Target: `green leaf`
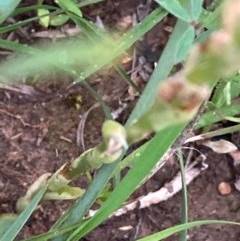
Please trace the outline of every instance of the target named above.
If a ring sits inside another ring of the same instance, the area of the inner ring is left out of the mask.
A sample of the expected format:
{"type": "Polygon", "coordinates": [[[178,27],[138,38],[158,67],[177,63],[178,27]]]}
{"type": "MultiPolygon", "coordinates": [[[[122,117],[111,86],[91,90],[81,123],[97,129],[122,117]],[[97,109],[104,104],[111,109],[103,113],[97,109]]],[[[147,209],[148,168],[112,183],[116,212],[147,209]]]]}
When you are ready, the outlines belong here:
{"type": "Polygon", "coordinates": [[[18,215],[10,213],[8,214],[4,214],[0,216],[0,237],[2,237],[4,233],[5,233],[9,226],[11,226],[15,220],[16,220],[17,216],[18,215]]]}
{"type": "Polygon", "coordinates": [[[195,31],[193,26],[189,26],[181,36],[176,46],[175,59],[175,64],[176,64],[186,59],[188,53],[193,43],[195,34],[195,31]]]}
{"type": "Polygon", "coordinates": [[[42,198],[45,193],[46,189],[47,188],[43,188],[38,191],[38,192],[34,197],[27,207],[28,208],[25,208],[13,223],[7,230],[1,238],[0,241],[12,241],[17,235],[23,226],[29,218],[32,213],[36,208],[38,204],[42,198]]]}
{"type": "Polygon", "coordinates": [[[176,17],[184,21],[189,22],[191,20],[187,12],[182,6],[178,0],[170,0],[172,1],[166,0],[155,0],[158,4],[172,14],[176,17]]]}
{"type": "MultiPolygon", "coordinates": [[[[179,150],[178,153],[178,157],[180,164],[181,177],[182,187],[182,209],[181,222],[182,224],[186,224],[188,221],[188,204],[187,189],[185,167],[184,165],[183,154],[182,150],[179,150]]],[[[184,230],[180,232],[180,241],[186,241],[187,239],[187,229],[184,229],[184,230]]]]}
{"type": "Polygon", "coordinates": [[[202,9],[203,0],[191,0],[191,14],[192,20],[193,20],[197,21],[199,18],[201,14],[203,7],[202,9]]]}
{"type": "Polygon", "coordinates": [[[239,115],[240,113],[240,104],[238,103],[236,103],[229,106],[226,106],[222,108],[217,109],[217,111],[215,110],[207,112],[203,114],[198,122],[195,126],[195,129],[201,128],[205,126],[207,126],[225,119],[225,116],[232,116],[239,115]]]}
{"type": "Polygon", "coordinates": [[[82,13],[79,8],[77,4],[74,1],[70,0],[55,0],[55,1],[61,8],[65,10],[73,13],[80,17],[82,17],[82,13]]]}
{"type": "Polygon", "coordinates": [[[50,23],[48,23],[52,26],[60,26],[64,24],[69,20],[69,16],[68,16],[65,14],[60,14],[53,16],[50,18],[50,23]]]}
{"type": "Polygon", "coordinates": [[[6,19],[14,10],[20,2],[21,0],[4,0],[0,1],[0,24],[2,24],[6,19]]]}
{"type": "Polygon", "coordinates": [[[144,90],[140,98],[130,116],[127,122],[127,126],[131,125],[131,124],[135,119],[139,119],[141,115],[143,115],[146,111],[154,102],[156,98],[158,90],[159,90],[159,85],[166,79],[170,72],[173,66],[175,61],[175,57],[173,53],[175,48],[179,41],[183,32],[185,32],[188,27],[188,25],[186,22],[179,20],[176,25],[171,35],[169,40],[163,51],[155,69],[150,78],[147,85],[144,90]]]}
{"type": "Polygon", "coordinates": [[[228,221],[216,220],[203,220],[199,221],[196,221],[188,223],[175,226],[156,233],[144,238],[136,240],[137,241],[158,241],[168,237],[185,229],[189,229],[190,228],[199,226],[203,225],[214,224],[221,224],[236,225],[240,225],[240,223],[228,221]]]}
{"type": "Polygon", "coordinates": [[[50,10],[40,8],[40,9],[37,10],[37,15],[39,18],[39,23],[43,26],[47,28],[48,28],[50,20],[49,11],[50,10]]]}

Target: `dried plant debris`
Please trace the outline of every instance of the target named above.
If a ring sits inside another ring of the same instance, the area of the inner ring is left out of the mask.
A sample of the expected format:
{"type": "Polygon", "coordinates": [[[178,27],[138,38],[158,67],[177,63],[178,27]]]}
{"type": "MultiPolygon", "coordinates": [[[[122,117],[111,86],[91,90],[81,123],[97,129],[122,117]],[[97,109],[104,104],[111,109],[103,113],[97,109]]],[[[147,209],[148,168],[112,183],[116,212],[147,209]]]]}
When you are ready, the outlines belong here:
{"type": "Polygon", "coordinates": [[[215,152],[218,153],[222,154],[226,153],[230,153],[236,151],[238,149],[232,142],[221,139],[220,140],[214,141],[206,140],[202,142],[201,143],[201,144],[210,148],[215,152]]]}

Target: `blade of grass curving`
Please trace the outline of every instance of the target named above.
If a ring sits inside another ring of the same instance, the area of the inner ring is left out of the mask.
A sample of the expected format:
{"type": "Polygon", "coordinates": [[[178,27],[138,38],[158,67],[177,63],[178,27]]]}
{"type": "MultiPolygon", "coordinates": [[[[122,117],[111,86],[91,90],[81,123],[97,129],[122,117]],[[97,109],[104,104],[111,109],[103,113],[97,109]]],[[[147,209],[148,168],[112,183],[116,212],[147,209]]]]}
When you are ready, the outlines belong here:
{"type": "Polygon", "coordinates": [[[81,225],[88,220],[80,220],[82,221],[75,223],[77,224],[71,225],[65,228],[61,228],[57,230],[49,231],[45,233],[38,235],[25,239],[21,240],[22,241],[45,241],[65,233],[70,232],[75,229],[81,225]]]}
{"type": "Polygon", "coordinates": [[[148,83],[145,88],[142,94],[130,116],[127,122],[127,125],[130,125],[134,120],[139,118],[154,102],[156,98],[158,89],[161,82],[162,82],[166,79],[170,72],[174,64],[175,58],[174,54],[176,46],[177,46],[180,38],[183,32],[185,32],[189,25],[179,19],[166,45],[158,62],[157,66],[151,76],[148,83]]]}
{"type": "MultiPolygon", "coordinates": [[[[128,173],[110,195],[108,199],[105,201],[100,209],[93,218],[92,218],[82,226],[77,229],[68,237],[67,241],[77,240],[85,235],[97,226],[102,222],[115,210],[131,195],[160,159],[173,143],[181,132],[185,126],[185,124],[180,124],[167,128],[159,132],[150,142],[141,156],[138,162],[128,173]]],[[[74,219],[78,220],[77,215],[74,219]]]]}
{"type": "MultiPolygon", "coordinates": [[[[181,222],[182,224],[186,224],[188,221],[188,207],[187,190],[186,179],[185,172],[185,168],[183,159],[183,155],[182,150],[179,150],[178,153],[178,157],[180,165],[181,176],[182,180],[182,213],[181,222]]],[[[187,229],[185,229],[180,232],[180,241],[186,241],[187,239],[187,229]]]]}
{"type": "Polygon", "coordinates": [[[11,14],[11,15],[9,16],[14,17],[21,14],[31,11],[36,11],[40,8],[48,10],[59,10],[59,8],[58,7],[42,4],[35,4],[37,5],[33,5],[24,7],[19,7],[14,10],[11,14]]]}
{"type": "Polygon", "coordinates": [[[38,191],[27,207],[27,208],[24,209],[14,222],[4,234],[1,238],[0,241],[12,241],[17,235],[28,219],[32,213],[36,208],[38,204],[41,200],[46,190],[46,186],[44,189],[44,187],[38,191]]]}
{"type": "Polygon", "coordinates": [[[210,125],[225,119],[226,116],[230,116],[231,117],[240,114],[240,104],[236,103],[237,104],[231,104],[230,106],[226,106],[218,109],[216,113],[216,110],[215,110],[204,113],[200,118],[198,122],[194,127],[195,129],[202,128],[202,127],[210,125]]]}
{"type": "Polygon", "coordinates": [[[178,225],[164,230],[149,236],[135,241],[158,241],[168,237],[172,235],[185,229],[188,229],[193,227],[197,227],[202,225],[217,224],[237,225],[238,225],[239,227],[240,223],[228,221],[216,220],[202,220],[200,221],[196,221],[185,224],[178,225]]]}
{"type": "Polygon", "coordinates": [[[182,21],[190,22],[191,19],[188,13],[178,0],[174,0],[170,1],[166,0],[155,0],[155,2],[156,2],[162,7],[179,19],[184,20],[182,21]]]}
{"type": "Polygon", "coordinates": [[[0,23],[1,25],[14,10],[21,1],[22,0],[10,0],[6,1],[0,1],[0,23]]]}

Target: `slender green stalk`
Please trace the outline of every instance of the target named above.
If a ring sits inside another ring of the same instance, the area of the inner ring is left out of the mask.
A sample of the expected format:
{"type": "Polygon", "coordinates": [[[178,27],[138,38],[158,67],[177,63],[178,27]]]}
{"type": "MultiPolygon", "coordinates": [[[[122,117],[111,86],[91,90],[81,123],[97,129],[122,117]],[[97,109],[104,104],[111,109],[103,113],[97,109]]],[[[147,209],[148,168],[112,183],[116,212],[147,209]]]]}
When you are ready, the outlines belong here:
{"type": "MultiPolygon", "coordinates": [[[[184,163],[182,150],[179,150],[178,153],[178,157],[180,165],[180,168],[182,180],[182,214],[181,223],[184,224],[188,223],[188,206],[187,189],[186,180],[185,171],[185,167],[184,163]]],[[[180,232],[180,241],[186,241],[187,239],[187,229],[185,229],[180,232]]]]}

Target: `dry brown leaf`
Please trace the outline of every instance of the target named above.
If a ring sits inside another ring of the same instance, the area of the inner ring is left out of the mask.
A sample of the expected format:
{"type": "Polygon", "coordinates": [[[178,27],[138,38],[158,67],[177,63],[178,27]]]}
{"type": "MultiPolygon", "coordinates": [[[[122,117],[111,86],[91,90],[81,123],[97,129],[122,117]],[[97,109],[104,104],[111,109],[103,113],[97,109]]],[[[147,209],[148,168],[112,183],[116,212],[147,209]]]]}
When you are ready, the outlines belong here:
{"type": "Polygon", "coordinates": [[[202,141],[202,145],[204,145],[212,149],[214,152],[222,154],[227,153],[229,153],[237,150],[237,147],[231,142],[221,139],[217,141],[211,141],[207,140],[203,142],[202,141]]]}

